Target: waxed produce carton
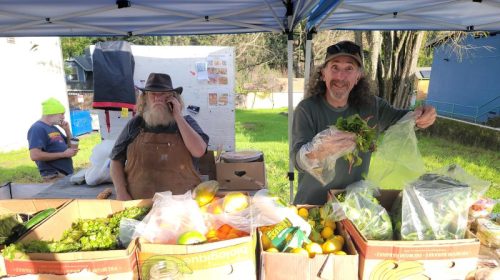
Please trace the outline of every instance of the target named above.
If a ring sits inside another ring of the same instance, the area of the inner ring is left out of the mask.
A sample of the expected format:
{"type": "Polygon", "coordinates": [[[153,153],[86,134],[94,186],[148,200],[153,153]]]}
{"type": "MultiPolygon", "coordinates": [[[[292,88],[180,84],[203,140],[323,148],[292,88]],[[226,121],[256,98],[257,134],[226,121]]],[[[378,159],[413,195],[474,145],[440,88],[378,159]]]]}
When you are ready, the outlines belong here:
{"type": "MultiPolygon", "coordinates": [[[[336,232],[343,237],[345,241],[344,248],[346,255],[326,254],[316,254],[312,259],[307,255],[288,252],[268,252],[263,250],[262,239],[261,240],[262,232],[259,231],[259,271],[260,279],[265,280],[311,280],[315,279],[348,280],[354,280],[358,279],[358,262],[359,256],[350,237],[344,229],[341,223],[337,223],[336,232]]],[[[310,208],[315,206],[303,206],[297,206],[310,208]]]]}
{"type": "MultiPolygon", "coordinates": [[[[16,254],[13,259],[5,258],[5,265],[6,271],[9,276],[14,276],[28,274],[55,274],[62,275],[72,273],[76,273],[84,270],[109,277],[106,279],[139,279],[138,275],[136,253],[136,242],[131,242],[127,248],[115,250],[93,251],[84,251],[64,253],[40,253],[16,254]]],[[[38,226],[21,238],[18,242],[26,243],[32,240],[59,240],[62,236],[63,232],[71,227],[72,223],[80,219],[88,219],[105,218],[112,214],[134,206],[151,206],[151,200],[137,200],[127,201],[105,200],[73,200],[62,208],[43,223],[38,226]]]]}
{"type": "Polygon", "coordinates": [[[237,238],[208,243],[192,245],[181,245],[159,244],[150,243],[142,239],[139,239],[138,246],[138,258],[140,274],[143,280],[153,279],[152,274],[153,270],[158,271],[163,269],[164,273],[168,272],[171,278],[164,279],[226,279],[233,280],[250,279],[248,280],[256,279],[256,234],[252,233],[251,235],[237,238]]]}
{"type": "MultiPolygon", "coordinates": [[[[441,240],[409,241],[389,240],[385,241],[369,240],[361,233],[351,221],[346,219],[342,223],[351,237],[360,255],[359,278],[364,279],[406,279],[405,277],[413,279],[464,279],[469,272],[476,269],[480,245],[479,240],[468,230],[465,239],[441,240]]],[[[384,208],[390,211],[393,203],[400,191],[396,190],[381,190],[381,196],[377,197],[384,208]]]]}

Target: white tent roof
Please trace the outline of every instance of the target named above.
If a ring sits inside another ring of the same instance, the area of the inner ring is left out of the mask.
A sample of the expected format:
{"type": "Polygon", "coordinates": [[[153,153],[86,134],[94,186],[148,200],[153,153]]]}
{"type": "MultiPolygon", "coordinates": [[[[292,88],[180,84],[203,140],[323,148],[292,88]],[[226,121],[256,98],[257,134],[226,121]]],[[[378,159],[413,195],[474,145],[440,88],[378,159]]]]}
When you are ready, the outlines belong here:
{"type": "Polygon", "coordinates": [[[352,30],[447,30],[476,31],[500,31],[500,0],[323,0],[308,17],[308,30],[316,29],[317,31],[325,29],[352,30]]]}
{"type": "Polygon", "coordinates": [[[67,0],[0,0],[0,37],[45,36],[95,36],[160,35],[214,34],[229,33],[268,32],[283,32],[292,27],[306,17],[319,0],[195,0],[170,0],[166,1],[150,0],[138,0],[132,1],[116,0],[87,0],[83,1],[67,0]],[[286,15],[291,15],[290,20],[286,15]]]}

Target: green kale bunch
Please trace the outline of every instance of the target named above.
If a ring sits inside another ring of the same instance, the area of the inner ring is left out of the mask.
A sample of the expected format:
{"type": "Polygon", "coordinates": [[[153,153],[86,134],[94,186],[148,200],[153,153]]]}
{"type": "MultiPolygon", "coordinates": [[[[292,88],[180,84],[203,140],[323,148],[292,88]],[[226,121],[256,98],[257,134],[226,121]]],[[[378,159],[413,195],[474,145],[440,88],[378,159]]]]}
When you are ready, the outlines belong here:
{"type": "Polygon", "coordinates": [[[362,158],[358,156],[359,152],[373,152],[375,149],[376,133],[375,129],[368,126],[367,121],[363,119],[357,114],[345,118],[341,117],[337,119],[335,127],[340,130],[343,131],[351,132],[356,134],[356,149],[352,152],[343,157],[349,162],[349,174],[353,166],[360,166],[362,162],[362,158]]]}

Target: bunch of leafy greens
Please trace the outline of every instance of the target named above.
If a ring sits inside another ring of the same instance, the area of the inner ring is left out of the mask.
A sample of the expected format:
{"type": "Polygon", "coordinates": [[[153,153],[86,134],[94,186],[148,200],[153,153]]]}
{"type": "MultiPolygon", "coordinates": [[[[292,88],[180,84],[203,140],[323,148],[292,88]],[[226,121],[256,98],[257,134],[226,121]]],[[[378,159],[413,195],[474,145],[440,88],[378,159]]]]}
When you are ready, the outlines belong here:
{"type": "Polygon", "coordinates": [[[343,199],[340,203],[347,218],[353,222],[354,224],[365,237],[370,240],[392,240],[393,232],[391,218],[385,209],[380,205],[379,201],[375,198],[371,192],[362,190],[347,190],[345,195],[336,195],[336,199],[343,199]]]}
{"type": "Polygon", "coordinates": [[[85,251],[108,250],[117,249],[121,246],[118,241],[120,221],[123,218],[142,220],[149,211],[150,207],[140,207],[134,206],[114,214],[107,218],[85,219],[80,219],[73,223],[70,229],[65,230],[60,241],[55,241],[35,240],[25,243],[14,243],[5,248],[2,252],[3,256],[12,260],[16,253],[57,253],[81,251],[85,251]]]}
{"type": "Polygon", "coordinates": [[[349,162],[349,174],[353,166],[357,166],[361,165],[362,161],[361,157],[358,156],[359,151],[363,152],[374,151],[375,149],[376,132],[374,128],[369,127],[366,121],[357,114],[345,118],[341,117],[337,119],[336,128],[342,131],[352,132],[356,134],[356,149],[352,152],[343,157],[349,162]]]}

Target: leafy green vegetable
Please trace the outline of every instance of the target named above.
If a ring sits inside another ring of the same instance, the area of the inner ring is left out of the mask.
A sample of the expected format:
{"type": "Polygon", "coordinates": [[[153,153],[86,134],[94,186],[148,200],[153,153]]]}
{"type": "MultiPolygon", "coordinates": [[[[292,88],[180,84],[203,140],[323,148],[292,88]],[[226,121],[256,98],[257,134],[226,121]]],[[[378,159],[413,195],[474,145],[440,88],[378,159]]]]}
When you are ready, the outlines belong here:
{"type": "Polygon", "coordinates": [[[378,200],[368,191],[356,189],[350,190],[348,190],[345,196],[344,202],[341,202],[342,207],[348,219],[351,220],[361,233],[369,240],[391,240],[393,233],[391,220],[386,210],[380,205],[378,200]]]}
{"type": "Polygon", "coordinates": [[[362,161],[361,157],[358,155],[360,151],[362,152],[375,151],[376,130],[368,126],[367,121],[364,120],[357,114],[345,118],[341,117],[337,119],[336,125],[335,125],[337,129],[344,131],[352,132],[356,134],[356,149],[352,152],[343,157],[349,162],[349,174],[353,166],[357,166],[361,165],[362,161]]]}
{"type": "Polygon", "coordinates": [[[142,220],[149,211],[150,207],[131,207],[116,213],[107,218],[85,219],[80,219],[73,223],[70,229],[65,230],[60,241],[53,241],[37,240],[31,241],[25,244],[19,243],[15,243],[8,246],[1,253],[7,258],[13,258],[16,253],[58,253],[80,251],[88,251],[118,249],[121,246],[118,242],[119,228],[120,222],[122,218],[127,218],[131,219],[142,220]]]}
{"type": "Polygon", "coordinates": [[[18,215],[14,213],[10,213],[8,214],[4,214],[0,215],[0,244],[5,244],[12,234],[14,229],[22,225],[22,221],[18,215]]]}

